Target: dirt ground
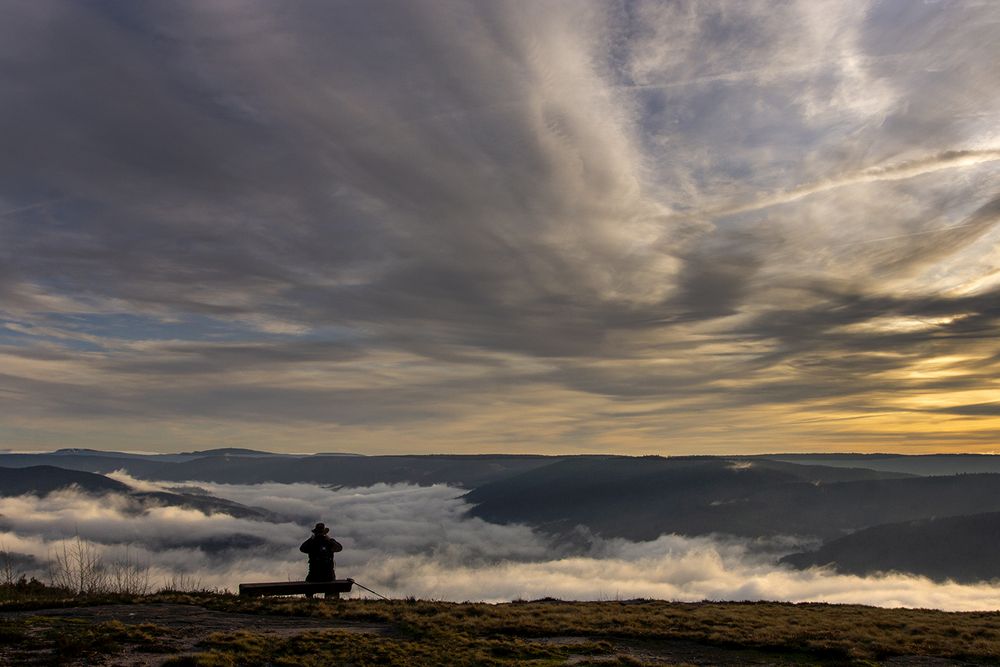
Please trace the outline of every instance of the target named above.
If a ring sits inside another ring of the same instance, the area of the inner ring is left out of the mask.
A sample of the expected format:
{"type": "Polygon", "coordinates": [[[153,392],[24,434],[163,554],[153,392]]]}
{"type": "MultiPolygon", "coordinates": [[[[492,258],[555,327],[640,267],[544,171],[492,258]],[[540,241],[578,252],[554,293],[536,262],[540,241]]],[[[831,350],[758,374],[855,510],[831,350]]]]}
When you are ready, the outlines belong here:
{"type": "Polygon", "coordinates": [[[127,625],[152,624],[172,630],[169,641],[177,650],[168,654],[153,654],[128,650],[123,655],[109,657],[105,665],[124,666],[157,667],[169,658],[198,652],[197,645],[211,634],[218,632],[243,631],[284,636],[294,635],[309,631],[330,630],[363,633],[388,633],[389,625],[363,624],[302,617],[282,617],[232,613],[209,610],[202,607],[179,604],[155,603],[64,608],[2,613],[0,618],[25,617],[84,620],[94,623],[117,621],[127,625]]]}
{"type": "MultiPolygon", "coordinates": [[[[118,621],[126,625],[154,624],[170,631],[170,653],[151,653],[130,649],[121,654],[108,656],[102,664],[116,666],[157,667],[170,658],[199,652],[198,644],[213,633],[240,631],[287,636],[319,630],[335,630],[343,632],[392,635],[392,627],[386,624],[368,623],[363,624],[316,618],[269,616],[212,611],[202,607],[180,604],[155,603],[151,604],[111,605],[1,613],[0,618],[42,618],[56,622],[95,623],[118,621]]],[[[611,655],[599,657],[582,655],[568,657],[566,665],[606,662],[620,664],[620,659],[630,659],[645,664],[674,665],[721,665],[731,667],[757,665],[798,665],[815,664],[815,658],[803,655],[785,655],[704,645],[693,642],[668,640],[643,641],[609,639],[615,648],[611,655]]],[[[949,660],[912,656],[891,659],[884,664],[894,667],[942,667],[969,664],[949,660]]],[[[568,645],[593,639],[573,636],[536,638],[538,642],[568,645]]],[[[21,664],[24,654],[13,660],[10,653],[6,649],[0,655],[0,664],[21,664]]],[[[44,662],[44,656],[38,656],[40,662],[44,662]]]]}

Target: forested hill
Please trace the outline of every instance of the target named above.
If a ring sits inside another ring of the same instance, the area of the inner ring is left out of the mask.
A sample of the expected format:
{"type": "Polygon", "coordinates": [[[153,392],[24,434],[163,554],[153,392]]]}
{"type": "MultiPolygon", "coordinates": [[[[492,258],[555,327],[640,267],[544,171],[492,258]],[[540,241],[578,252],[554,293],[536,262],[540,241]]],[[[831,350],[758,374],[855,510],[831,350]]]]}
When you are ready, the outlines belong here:
{"type": "Polygon", "coordinates": [[[920,574],[939,581],[948,580],[970,583],[1000,577],[1000,511],[962,516],[922,519],[870,527],[826,543],[819,550],[787,556],[781,561],[801,568],[831,565],[838,571],[851,574],[866,575],[882,572],[899,571],[920,574]]]}
{"type": "Polygon", "coordinates": [[[499,523],[525,523],[553,532],[568,532],[579,524],[607,537],[649,540],[667,532],[691,535],[721,533],[751,537],[771,535],[800,535],[830,539],[873,525],[932,517],[1000,511],[1000,475],[991,474],[932,477],[912,477],[866,470],[807,467],[763,461],[751,463],[713,458],[673,459],[608,459],[571,459],[479,487],[466,495],[474,516],[499,523]]]}

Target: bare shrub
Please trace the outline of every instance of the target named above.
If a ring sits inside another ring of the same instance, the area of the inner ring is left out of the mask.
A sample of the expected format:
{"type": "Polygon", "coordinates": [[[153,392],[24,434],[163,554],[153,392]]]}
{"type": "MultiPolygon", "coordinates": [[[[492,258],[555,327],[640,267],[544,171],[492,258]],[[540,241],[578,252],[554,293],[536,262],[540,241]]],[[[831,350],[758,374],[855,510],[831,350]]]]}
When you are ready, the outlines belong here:
{"type": "Polygon", "coordinates": [[[15,558],[7,548],[5,543],[0,542],[0,586],[8,587],[12,587],[19,581],[25,578],[25,573],[19,569],[15,558]]]}
{"type": "Polygon", "coordinates": [[[107,584],[108,592],[124,595],[146,595],[151,591],[150,568],[148,564],[139,561],[130,546],[126,546],[116,559],[112,563],[108,569],[107,584]]]}
{"type": "Polygon", "coordinates": [[[192,576],[192,575],[175,573],[170,578],[165,580],[158,592],[163,593],[201,592],[206,590],[202,583],[201,579],[192,576]]]}
{"type": "Polygon", "coordinates": [[[108,572],[99,547],[77,535],[74,539],[63,543],[60,548],[51,553],[48,563],[49,579],[53,587],[66,589],[77,594],[88,594],[108,592],[109,588],[108,572]]]}

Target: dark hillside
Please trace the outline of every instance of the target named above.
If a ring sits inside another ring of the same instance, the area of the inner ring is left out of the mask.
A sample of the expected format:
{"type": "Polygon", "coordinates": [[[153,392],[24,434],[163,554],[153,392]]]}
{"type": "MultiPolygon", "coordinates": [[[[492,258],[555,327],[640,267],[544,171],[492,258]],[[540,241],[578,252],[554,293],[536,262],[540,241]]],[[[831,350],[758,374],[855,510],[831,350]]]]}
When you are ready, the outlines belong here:
{"type": "MultiPolygon", "coordinates": [[[[475,506],[471,514],[493,522],[524,523],[560,533],[581,524],[604,536],[642,540],[653,539],[664,533],[696,535],[716,532],[745,536],[791,534],[833,538],[866,526],[930,517],[1000,511],[1000,475],[972,475],[941,477],[911,477],[828,482],[816,478],[816,467],[750,465],[713,458],[629,459],[611,457],[602,459],[571,459],[480,487],[465,496],[475,506]]],[[[859,476],[871,477],[868,470],[859,476]]]]}
{"type": "Polygon", "coordinates": [[[738,459],[733,460],[734,465],[749,464],[758,469],[779,471],[790,474],[801,481],[816,483],[825,483],[904,478],[917,476],[909,473],[871,469],[860,466],[856,467],[844,466],[829,466],[821,464],[813,464],[805,461],[801,463],[793,463],[777,460],[755,458],[746,460],[738,459]]]}
{"type": "Polygon", "coordinates": [[[904,473],[927,476],[985,473],[1000,473],[1000,456],[984,454],[938,454],[916,455],[880,454],[782,454],[766,455],[761,458],[798,464],[837,467],[854,467],[889,472],[904,473]]]}
{"type": "Polygon", "coordinates": [[[75,470],[68,470],[48,465],[21,468],[0,468],[0,496],[17,496],[27,494],[43,496],[60,489],[75,486],[86,492],[99,494],[112,492],[125,494],[131,490],[127,485],[104,476],[75,470]]]}
{"type": "Polygon", "coordinates": [[[927,519],[875,526],[826,543],[817,551],[795,554],[785,557],[782,562],[801,568],[819,565],[832,565],[840,572],[863,575],[879,572],[898,571],[919,574],[941,581],[948,579],[967,583],[1000,578],[1000,512],[973,515],[927,519]]]}
{"type": "Polygon", "coordinates": [[[248,484],[266,482],[304,482],[328,485],[353,486],[367,486],[378,483],[451,484],[470,488],[488,481],[503,478],[551,462],[552,458],[537,456],[403,456],[351,457],[333,455],[297,458],[213,456],[163,467],[156,471],[157,479],[180,481],[189,480],[248,484]]]}
{"type": "Polygon", "coordinates": [[[87,450],[81,453],[0,454],[0,466],[7,468],[25,468],[33,466],[54,466],[67,470],[74,470],[95,473],[106,473],[121,469],[127,469],[133,476],[154,479],[157,472],[174,464],[159,460],[154,456],[120,455],[113,453],[91,452],[87,450]]]}
{"type": "Polygon", "coordinates": [[[196,510],[206,513],[221,513],[242,518],[258,519],[273,518],[271,514],[263,510],[246,506],[229,500],[205,495],[156,491],[136,491],[130,486],[102,475],[73,470],[67,470],[53,466],[33,466],[25,468],[0,468],[0,496],[17,496],[29,494],[41,497],[58,490],[72,487],[92,495],[99,496],[111,493],[125,495],[136,501],[138,507],[169,506],[196,510]]]}

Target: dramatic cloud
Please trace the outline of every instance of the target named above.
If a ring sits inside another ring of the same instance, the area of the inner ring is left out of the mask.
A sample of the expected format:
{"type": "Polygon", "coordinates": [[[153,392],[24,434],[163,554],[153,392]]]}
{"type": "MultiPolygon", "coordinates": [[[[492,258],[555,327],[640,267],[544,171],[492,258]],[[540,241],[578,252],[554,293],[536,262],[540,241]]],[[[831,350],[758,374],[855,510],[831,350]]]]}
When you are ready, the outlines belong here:
{"type": "Polygon", "coordinates": [[[500,601],[551,596],[566,599],[611,599],[654,598],[682,600],[805,600],[963,610],[994,609],[1000,606],[1000,589],[991,585],[938,584],[924,578],[895,574],[864,578],[834,574],[827,570],[794,570],[775,565],[778,556],[801,545],[794,539],[750,543],[723,537],[694,539],[670,534],[645,543],[600,539],[581,531],[574,539],[555,540],[522,526],[502,526],[464,517],[467,507],[456,488],[377,485],[373,487],[333,490],[305,484],[200,485],[224,498],[255,504],[289,517],[289,522],[261,522],[174,508],[156,508],[140,513],[125,500],[114,496],[97,499],[66,490],[41,499],[31,496],[0,499],[0,544],[8,552],[33,556],[39,566],[78,535],[93,544],[110,561],[127,553],[133,561],[149,565],[154,585],[182,579],[202,586],[234,589],[240,581],[301,579],[305,557],[296,550],[313,520],[329,521],[345,549],[337,558],[338,572],[384,594],[435,599],[500,601]]]}
{"type": "Polygon", "coordinates": [[[994,2],[625,0],[619,3],[562,1],[241,4],[219,1],[114,4],[40,0],[7,8],[0,30],[0,130],[0,444],[21,449],[79,446],[176,451],[224,444],[290,451],[600,451],[664,453],[812,449],[993,450],[1000,427],[993,403],[1000,361],[998,224],[1000,5],[994,2]]]}

